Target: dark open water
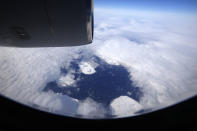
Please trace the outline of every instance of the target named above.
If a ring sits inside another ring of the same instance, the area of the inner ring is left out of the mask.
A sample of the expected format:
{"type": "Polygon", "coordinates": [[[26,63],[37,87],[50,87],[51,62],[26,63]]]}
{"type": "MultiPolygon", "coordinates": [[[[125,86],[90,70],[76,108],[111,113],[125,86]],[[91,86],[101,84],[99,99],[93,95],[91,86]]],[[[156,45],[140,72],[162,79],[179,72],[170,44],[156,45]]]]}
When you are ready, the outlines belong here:
{"type": "MultiPolygon", "coordinates": [[[[120,96],[128,96],[138,101],[143,94],[139,87],[135,87],[130,79],[129,73],[123,66],[111,65],[108,64],[104,61],[99,58],[94,56],[94,61],[100,65],[95,69],[96,71],[97,72],[91,75],[87,75],[82,73],[77,73],[73,75],[75,75],[75,79],[80,78],[80,81],[77,82],[77,87],[72,87],[72,86],[64,88],[58,86],[56,82],[57,81],[53,81],[49,83],[48,83],[44,90],[44,91],[48,91],[51,90],[57,93],[61,93],[80,100],[83,100],[89,97],[90,98],[99,103],[101,103],[107,108],[108,108],[111,101],[116,98],[120,96]]],[[[79,71],[79,67],[78,63],[83,59],[79,59],[74,61],[71,63],[71,68],[72,68],[77,71],[78,69],[79,71]]],[[[67,74],[67,70],[61,68],[61,72],[65,74],[66,72],[67,74]]]]}

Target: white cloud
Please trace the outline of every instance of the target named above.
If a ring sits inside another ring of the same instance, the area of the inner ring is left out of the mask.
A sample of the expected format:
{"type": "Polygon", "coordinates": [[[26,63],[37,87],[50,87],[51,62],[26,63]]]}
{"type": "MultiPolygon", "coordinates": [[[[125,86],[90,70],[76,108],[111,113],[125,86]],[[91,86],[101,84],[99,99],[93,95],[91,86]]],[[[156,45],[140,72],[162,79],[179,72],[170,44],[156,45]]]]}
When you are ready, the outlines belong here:
{"type": "Polygon", "coordinates": [[[112,111],[112,115],[119,116],[119,117],[123,117],[128,116],[135,115],[136,112],[141,110],[142,108],[143,110],[142,104],[141,106],[138,102],[131,98],[127,96],[121,96],[115,99],[111,102],[110,107],[112,111]]]}
{"type": "Polygon", "coordinates": [[[59,87],[66,87],[70,86],[75,87],[77,86],[77,81],[79,81],[79,79],[75,79],[75,75],[73,74],[76,72],[70,72],[66,74],[62,74],[58,80],[57,83],[59,87]]]}
{"type": "Polygon", "coordinates": [[[94,74],[96,71],[92,65],[90,64],[92,63],[86,62],[81,62],[79,65],[81,72],[88,75],[94,74]]]}
{"type": "Polygon", "coordinates": [[[105,114],[106,114],[106,110],[103,106],[102,104],[96,102],[90,98],[89,98],[85,99],[86,100],[80,102],[79,107],[77,111],[78,114],[81,115],[83,116],[81,117],[90,118],[104,118],[105,114]]]}
{"type": "Polygon", "coordinates": [[[98,30],[95,31],[96,40],[92,47],[96,54],[98,56],[110,64],[121,65],[125,66],[130,73],[131,79],[136,86],[140,87],[144,94],[144,96],[140,99],[140,103],[145,108],[152,108],[156,109],[162,107],[170,105],[197,94],[197,70],[195,67],[197,64],[197,51],[196,53],[197,45],[197,27],[195,23],[197,22],[196,16],[180,17],[180,14],[174,15],[175,18],[171,19],[172,17],[164,14],[162,17],[167,18],[167,20],[161,19],[156,19],[161,17],[149,17],[147,16],[142,19],[139,17],[130,17],[129,14],[126,18],[119,16],[118,22],[111,20],[110,17],[115,17],[115,14],[111,14],[104,18],[106,23],[110,25],[111,23],[119,26],[113,26],[113,28],[109,28],[109,26],[105,25],[105,29],[100,30],[100,26],[98,23],[97,26],[98,30]],[[120,23],[123,18],[125,20],[120,23]],[[183,21],[185,22],[178,22],[183,21]]]}
{"type": "Polygon", "coordinates": [[[75,114],[78,106],[78,102],[74,99],[64,95],[46,92],[42,91],[48,82],[56,80],[60,75],[60,68],[64,66],[69,64],[72,60],[75,55],[76,58],[75,52],[77,55],[77,49],[71,48],[30,48],[16,48],[0,47],[0,64],[1,62],[0,69],[0,93],[15,100],[21,102],[25,104],[37,105],[41,109],[46,109],[53,112],[63,112],[70,115],[75,114]],[[64,59],[66,55],[68,58],[64,59]]]}

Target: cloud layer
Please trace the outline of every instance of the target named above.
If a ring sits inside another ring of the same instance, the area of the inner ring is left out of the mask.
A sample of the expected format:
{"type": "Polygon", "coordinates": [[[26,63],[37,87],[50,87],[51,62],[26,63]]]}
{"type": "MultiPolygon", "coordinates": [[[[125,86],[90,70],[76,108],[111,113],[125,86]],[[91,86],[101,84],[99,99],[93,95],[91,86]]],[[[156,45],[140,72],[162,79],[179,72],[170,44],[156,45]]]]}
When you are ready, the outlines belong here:
{"type": "Polygon", "coordinates": [[[78,100],[65,95],[59,94],[52,92],[44,92],[43,90],[47,83],[56,80],[61,87],[66,87],[72,85],[78,86],[77,83],[80,79],[76,80],[73,74],[80,73],[70,67],[71,62],[79,58],[83,55],[84,59],[79,65],[81,73],[88,75],[95,73],[95,68],[100,65],[92,60],[90,56],[96,56],[113,65],[120,65],[125,67],[130,74],[130,78],[136,86],[142,90],[143,96],[138,102],[126,96],[121,96],[112,101],[110,109],[113,113],[119,117],[134,115],[138,111],[142,109],[150,109],[155,110],[159,108],[174,104],[197,94],[197,58],[197,24],[197,20],[196,16],[186,16],[171,14],[156,14],[148,15],[139,11],[138,14],[121,11],[118,13],[112,10],[100,9],[96,9],[95,28],[95,36],[93,44],[79,47],[45,48],[38,48],[32,49],[0,47],[0,93],[19,102],[45,110],[55,113],[73,116],[77,114],[87,118],[104,117],[107,111],[103,106],[95,101],[88,98],[83,101],[78,100]],[[61,67],[70,71],[65,74],[61,74],[61,67]],[[124,103],[128,105],[126,109],[124,105],[124,103]]]}
{"type": "Polygon", "coordinates": [[[127,96],[121,96],[117,98],[112,101],[110,105],[111,111],[112,111],[112,115],[119,116],[123,116],[121,117],[135,115],[136,112],[141,110],[142,108],[142,104],[141,106],[138,102],[127,96]]]}
{"type": "MultiPolygon", "coordinates": [[[[157,16],[151,18],[147,16],[142,18],[134,17],[130,17],[124,18],[125,20],[121,22],[114,23],[115,16],[110,17],[106,18],[104,22],[97,25],[96,29],[96,33],[101,34],[102,32],[102,37],[97,39],[103,38],[104,39],[103,43],[100,47],[96,46],[99,45],[100,41],[95,41],[95,50],[98,56],[102,58],[106,61],[111,64],[122,65],[126,67],[130,73],[131,78],[134,83],[143,90],[144,95],[142,99],[140,100],[140,104],[145,108],[158,108],[173,104],[177,102],[197,94],[197,89],[197,70],[194,65],[197,65],[197,61],[195,58],[197,55],[196,48],[197,50],[197,41],[196,37],[197,33],[193,30],[197,28],[195,23],[196,19],[188,16],[188,21],[184,20],[185,17],[181,17],[177,13],[177,21],[172,20],[173,21],[159,20],[161,18],[157,16]],[[184,23],[174,24],[181,20],[182,18],[184,23]],[[192,35],[188,32],[189,30],[194,33],[192,35]],[[114,28],[109,28],[114,24],[114,28]],[[105,24],[105,27],[101,26],[101,25],[105,24]],[[110,37],[111,34],[114,37],[110,37]],[[173,27],[172,29],[169,27],[173,27]]],[[[172,17],[169,15],[165,15],[161,17],[168,19],[172,17]]]]}

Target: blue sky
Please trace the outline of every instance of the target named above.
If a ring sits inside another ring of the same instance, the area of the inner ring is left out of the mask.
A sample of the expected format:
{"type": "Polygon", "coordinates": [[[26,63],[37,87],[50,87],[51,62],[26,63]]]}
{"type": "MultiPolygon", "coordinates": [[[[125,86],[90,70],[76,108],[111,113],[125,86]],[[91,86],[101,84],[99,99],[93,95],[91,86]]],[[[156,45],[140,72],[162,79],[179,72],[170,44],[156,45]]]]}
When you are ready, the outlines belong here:
{"type": "Polygon", "coordinates": [[[197,0],[95,0],[95,7],[99,7],[116,8],[133,9],[147,10],[151,10],[168,11],[173,11],[178,12],[176,11],[189,12],[197,12],[197,0]]]}

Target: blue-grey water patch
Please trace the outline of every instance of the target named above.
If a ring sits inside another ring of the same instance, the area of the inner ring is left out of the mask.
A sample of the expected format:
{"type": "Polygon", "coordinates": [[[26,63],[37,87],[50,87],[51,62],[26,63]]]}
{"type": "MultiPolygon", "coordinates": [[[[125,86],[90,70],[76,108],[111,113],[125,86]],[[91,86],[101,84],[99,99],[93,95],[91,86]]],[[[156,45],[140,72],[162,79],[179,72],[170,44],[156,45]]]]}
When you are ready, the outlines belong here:
{"type": "MultiPolygon", "coordinates": [[[[75,79],[80,79],[77,83],[77,87],[69,86],[65,88],[59,87],[56,81],[53,81],[47,84],[44,90],[44,91],[48,91],[51,90],[57,93],[60,93],[81,100],[83,100],[87,98],[90,98],[99,103],[102,103],[105,107],[109,107],[110,102],[114,99],[120,96],[129,96],[139,102],[140,98],[143,94],[139,87],[136,87],[133,85],[129,75],[129,73],[125,67],[118,65],[111,65],[106,63],[106,62],[95,56],[94,55],[92,59],[100,65],[96,67],[96,71],[95,73],[90,75],[84,74],[78,71],[80,68],[79,69],[79,64],[83,59],[84,58],[77,59],[71,63],[70,68],[71,69],[73,69],[77,72],[73,75],[75,75],[75,79]]],[[[62,68],[61,71],[64,74],[68,73],[68,70],[62,68]]]]}

